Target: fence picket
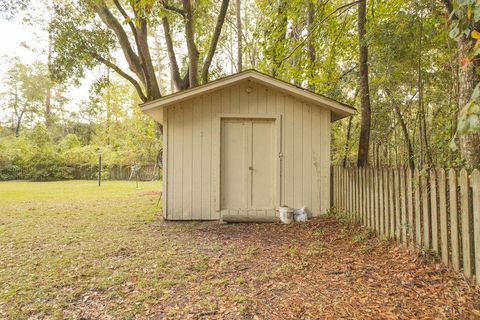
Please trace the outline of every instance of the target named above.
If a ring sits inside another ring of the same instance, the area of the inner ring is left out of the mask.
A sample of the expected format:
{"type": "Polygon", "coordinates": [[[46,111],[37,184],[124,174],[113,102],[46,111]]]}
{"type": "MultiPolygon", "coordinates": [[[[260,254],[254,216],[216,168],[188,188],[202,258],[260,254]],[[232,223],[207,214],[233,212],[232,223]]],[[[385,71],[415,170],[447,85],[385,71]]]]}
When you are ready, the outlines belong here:
{"type": "Polygon", "coordinates": [[[384,182],[383,184],[384,178],[384,172],[380,167],[378,171],[379,175],[379,225],[380,223],[378,233],[381,235],[385,234],[384,233],[384,186],[383,188],[384,182]]]}
{"type": "Polygon", "coordinates": [[[472,257],[471,253],[472,247],[471,241],[470,222],[469,193],[469,182],[467,170],[463,169],[460,172],[460,177],[459,181],[460,187],[461,221],[462,254],[463,260],[463,272],[468,279],[472,276],[472,257]]]}
{"type": "Polygon", "coordinates": [[[360,197],[361,201],[360,218],[360,222],[361,220],[362,224],[365,224],[365,168],[360,168],[360,186],[361,184],[360,190],[361,195],[360,197]]]}
{"type": "Polygon", "coordinates": [[[384,235],[388,237],[390,225],[389,222],[389,196],[388,198],[389,190],[389,173],[387,169],[384,169],[384,235]]]}
{"type": "Polygon", "coordinates": [[[449,171],[448,181],[449,185],[449,189],[450,229],[451,251],[451,257],[453,269],[457,271],[460,270],[460,254],[458,228],[457,189],[457,178],[455,169],[451,168],[449,171]]]}
{"type": "Polygon", "coordinates": [[[447,197],[446,180],[446,175],[444,169],[440,169],[438,172],[438,184],[439,206],[440,230],[440,244],[442,261],[448,266],[449,262],[448,237],[448,227],[447,208],[446,195],[447,197]]]}
{"type": "Polygon", "coordinates": [[[427,251],[431,248],[430,237],[431,230],[430,229],[430,212],[429,207],[428,184],[428,172],[422,170],[421,175],[422,202],[423,208],[422,207],[423,219],[423,239],[424,247],[427,251]]]}
{"type": "Polygon", "coordinates": [[[480,283],[480,171],[474,170],[469,178],[467,170],[462,169],[458,175],[454,169],[449,169],[448,173],[443,169],[423,171],[400,168],[346,168],[335,166],[332,170],[333,191],[332,200],[333,205],[338,207],[339,211],[381,235],[392,237],[412,248],[431,250],[441,255],[442,262],[446,265],[451,264],[454,270],[459,270],[462,266],[464,275],[468,278],[474,278],[480,283]]]}
{"type": "Polygon", "coordinates": [[[380,219],[379,208],[379,201],[380,197],[379,196],[379,188],[380,184],[379,179],[379,170],[375,168],[374,173],[374,204],[375,210],[374,208],[375,214],[375,230],[377,234],[380,232],[380,222],[379,217],[380,219]]]}
{"type": "Polygon", "coordinates": [[[437,194],[436,171],[431,169],[430,174],[430,197],[431,219],[431,240],[432,248],[435,253],[439,253],[438,234],[438,221],[437,198],[437,194]]]}
{"type": "Polygon", "coordinates": [[[421,224],[423,220],[422,221],[421,202],[421,185],[420,172],[416,168],[414,173],[415,193],[415,245],[417,249],[421,249],[422,245],[422,231],[421,224]]]}
{"type": "Polygon", "coordinates": [[[399,241],[401,241],[401,219],[400,198],[400,174],[398,169],[394,169],[394,189],[395,209],[394,213],[395,217],[395,238],[399,241]]]}
{"type": "Polygon", "coordinates": [[[473,218],[474,248],[475,256],[474,254],[475,268],[475,275],[477,284],[480,284],[480,173],[476,168],[472,173],[471,178],[473,207],[473,218]]]}
{"type": "Polygon", "coordinates": [[[340,206],[342,211],[345,211],[345,205],[344,207],[345,199],[345,195],[344,191],[345,187],[345,168],[343,167],[340,168],[341,174],[340,173],[341,185],[341,193],[340,206]]]}
{"type": "Polygon", "coordinates": [[[394,174],[393,169],[390,169],[389,172],[389,224],[390,222],[389,229],[389,237],[393,238],[395,235],[395,217],[394,196],[394,174]]]}
{"type": "Polygon", "coordinates": [[[349,186],[348,191],[349,191],[348,195],[350,210],[350,215],[352,218],[353,220],[353,214],[355,211],[355,209],[353,205],[354,201],[353,203],[354,196],[353,198],[353,188],[355,187],[353,183],[353,174],[355,173],[355,169],[354,168],[350,168],[348,184],[349,186]]]}
{"type": "Polygon", "coordinates": [[[367,186],[368,184],[367,193],[367,226],[371,229],[373,229],[374,224],[373,219],[373,213],[372,206],[373,208],[372,201],[373,190],[372,175],[372,170],[371,168],[367,168],[367,186]]]}
{"type": "Polygon", "coordinates": [[[401,217],[400,221],[401,231],[401,241],[406,244],[408,243],[407,238],[407,216],[406,197],[405,170],[402,168],[400,171],[400,207],[401,217]]]}
{"type": "Polygon", "coordinates": [[[408,215],[408,224],[407,228],[408,232],[408,241],[409,247],[413,249],[415,247],[414,236],[414,210],[413,201],[412,178],[412,168],[408,168],[406,172],[407,195],[408,215]]]}
{"type": "Polygon", "coordinates": [[[333,166],[331,170],[333,173],[332,179],[333,183],[333,194],[331,195],[333,200],[332,201],[332,206],[336,208],[337,206],[336,198],[338,193],[337,188],[338,190],[337,176],[337,172],[336,174],[337,167],[335,166],[333,166]]]}

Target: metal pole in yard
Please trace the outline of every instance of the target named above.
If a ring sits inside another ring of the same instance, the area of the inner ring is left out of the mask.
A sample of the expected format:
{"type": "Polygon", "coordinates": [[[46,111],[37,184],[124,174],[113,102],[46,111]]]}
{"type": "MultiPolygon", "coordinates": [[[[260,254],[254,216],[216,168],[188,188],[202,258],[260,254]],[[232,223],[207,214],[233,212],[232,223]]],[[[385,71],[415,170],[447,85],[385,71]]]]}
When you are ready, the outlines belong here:
{"type": "Polygon", "coordinates": [[[102,152],[100,148],[98,150],[98,157],[99,155],[98,162],[98,187],[102,186],[101,185],[101,160],[102,152]]]}

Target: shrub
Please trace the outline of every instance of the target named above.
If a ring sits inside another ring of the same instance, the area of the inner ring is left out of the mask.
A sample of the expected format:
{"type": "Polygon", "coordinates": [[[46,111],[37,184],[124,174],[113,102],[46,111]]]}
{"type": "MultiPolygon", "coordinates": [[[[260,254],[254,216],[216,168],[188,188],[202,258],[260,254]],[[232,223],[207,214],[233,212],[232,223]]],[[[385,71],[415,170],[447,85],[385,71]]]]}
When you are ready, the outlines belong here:
{"type": "Polygon", "coordinates": [[[39,150],[32,155],[31,159],[27,163],[25,177],[27,179],[35,181],[49,181],[71,179],[73,178],[73,171],[71,167],[66,166],[62,158],[56,153],[50,150],[46,149],[47,150],[39,150]]]}

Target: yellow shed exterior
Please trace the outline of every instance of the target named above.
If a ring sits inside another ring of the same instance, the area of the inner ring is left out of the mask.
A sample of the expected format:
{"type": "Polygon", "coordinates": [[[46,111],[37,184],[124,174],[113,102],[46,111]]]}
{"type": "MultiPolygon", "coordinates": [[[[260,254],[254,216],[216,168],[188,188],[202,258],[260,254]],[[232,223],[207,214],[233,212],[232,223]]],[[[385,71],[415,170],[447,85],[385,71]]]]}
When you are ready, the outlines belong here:
{"type": "Polygon", "coordinates": [[[312,217],[324,213],[330,206],[330,137],[332,110],[321,107],[274,86],[269,86],[249,78],[244,78],[214,90],[194,95],[159,108],[151,108],[145,112],[163,123],[164,129],[163,153],[164,169],[163,192],[163,216],[169,220],[219,220],[224,213],[263,216],[275,215],[277,206],[284,205],[294,208],[304,207],[312,217]]]}

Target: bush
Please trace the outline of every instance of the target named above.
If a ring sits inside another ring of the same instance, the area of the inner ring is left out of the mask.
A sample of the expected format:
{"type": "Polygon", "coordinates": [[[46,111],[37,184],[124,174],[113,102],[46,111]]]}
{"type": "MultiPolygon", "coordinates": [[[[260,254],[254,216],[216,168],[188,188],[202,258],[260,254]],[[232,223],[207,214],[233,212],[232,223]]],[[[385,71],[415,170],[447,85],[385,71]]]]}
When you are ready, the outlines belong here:
{"type": "Polygon", "coordinates": [[[66,166],[63,160],[57,153],[46,150],[38,150],[40,151],[35,153],[27,164],[26,168],[25,177],[27,179],[35,181],[45,181],[64,180],[73,178],[73,168],[66,166]]]}
{"type": "Polygon", "coordinates": [[[23,175],[22,168],[16,165],[1,165],[0,163],[0,181],[12,180],[23,179],[23,175]]]}

